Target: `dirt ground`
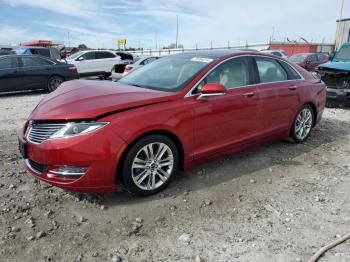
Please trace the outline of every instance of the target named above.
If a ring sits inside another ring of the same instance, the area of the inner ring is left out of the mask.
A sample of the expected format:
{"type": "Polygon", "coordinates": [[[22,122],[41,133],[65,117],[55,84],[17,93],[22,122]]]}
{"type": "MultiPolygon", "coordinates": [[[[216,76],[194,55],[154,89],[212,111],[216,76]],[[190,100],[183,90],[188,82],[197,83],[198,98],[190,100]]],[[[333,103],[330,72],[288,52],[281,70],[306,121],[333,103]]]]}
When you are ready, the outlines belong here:
{"type": "MultiPolygon", "coordinates": [[[[215,261],[306,261],[321,247],[350,231],[350,110],[336,109],[327,109],[320,125],[315,128],[307,143],[298,145],[288,142],[277,142],[197,167],[189,172],[179,174],[168,188],[160,194],[146,198],[135,198],[123,193],[104,195],[85,195],[72,193],[40,183],[24,171],[23,164],[17,149],[17,134],[29,113],[45,94],[35,93],[0,96],[0,261],[215,261]]],[[[350,261],[350,240],[326,253],[320,261],[350,261]]]]}

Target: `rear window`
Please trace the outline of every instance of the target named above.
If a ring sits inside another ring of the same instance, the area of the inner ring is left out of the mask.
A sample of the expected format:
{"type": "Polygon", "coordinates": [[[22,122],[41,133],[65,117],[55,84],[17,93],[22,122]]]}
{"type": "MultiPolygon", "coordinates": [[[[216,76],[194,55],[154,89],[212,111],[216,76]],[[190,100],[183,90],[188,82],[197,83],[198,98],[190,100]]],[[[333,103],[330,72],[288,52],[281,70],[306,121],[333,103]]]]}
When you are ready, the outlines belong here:
{"type": "Polygon", "coordinates": [[[285,62],[281,61],[278,62],[283,66],[283,67],[287,73],[288,75],[288,79],[291,80],[301,79],[301,77],[297,71],[296,73],[296,69],[292,68],[290,65],[285,62]]]}
{"type": "Polygon", "coordinates": [[[44,59],[42,59],[38,57],[23,57],[21,58],[23,67],[41,66],[42,66],[48,65],[53,64],[48,61],[44,59]]]}
{"type": "Polygon", "coordinates": [[[294,55],[289,58],[290,61],[298,63],[296,62],[304,62],[306,60],[307,56],[308,55],[303,55],[297,54],[299,55],[294,55]]]}
{"type": "Polygon", "coordinates": [[[39,55],[47,57],[50,57],[50,51],[47,49],[38,49],[32,48],[34,49],[30,49],[31,53],[34,55],[39,55]]]}
{"type": "Polygon", "coordinates": [[[255,58],[261,83],[267,83],[283,81],[288,80],[288,77],[286,72],[282,67],[275,59],[259,57],[255,58]]]}
{"type": "Polygon", "coordinates": [[[324,54],[317,54],[317,55],[319,61],[323,61],[327,60],[327,56],[324,54]]]}
{"type": "Polygon", "coordinates": [[[109,52],[96,52],[96,59],[103,59],[110,58],[114,58],[117,57],[113,54],[109,52]]]}

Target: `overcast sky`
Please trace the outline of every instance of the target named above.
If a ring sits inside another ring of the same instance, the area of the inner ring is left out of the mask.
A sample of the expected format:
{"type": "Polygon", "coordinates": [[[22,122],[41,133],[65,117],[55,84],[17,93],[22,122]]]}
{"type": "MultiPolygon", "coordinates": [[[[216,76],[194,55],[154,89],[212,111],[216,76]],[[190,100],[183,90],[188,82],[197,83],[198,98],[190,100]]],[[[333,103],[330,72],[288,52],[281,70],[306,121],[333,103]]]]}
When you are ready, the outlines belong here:
{"type": "MultiPolygon", "coordinates": [[[[253,0],[118,0],[62,0],[58,1],[48,0],[0,0],[0,44],[14,44],[35,39],[59,40],[68,45],[68,31],[70,36],[70,42],[73,46],[83,43],[90,47],[117,48],[117,39],[126,38],[128,47],[154,48],[158,46],[163,47],[175,42],[176,30],[176,15],[179,15],[179,42],[186,47],[209,46],[212,41],[214,46],[220,46],[227,45],[228,41],[233,45],[248,43],[266,43],[273,34],[274,40],[282,41],[287,37],[291,40],[300,40],[301,36],[310,41],[321,42],[334,42],[336,22],[340,14],[340,0],[267,0],[263,1],[253,0]]],[[[345,0],[343,17],[350,18],[350,0],[345,0]]]]}

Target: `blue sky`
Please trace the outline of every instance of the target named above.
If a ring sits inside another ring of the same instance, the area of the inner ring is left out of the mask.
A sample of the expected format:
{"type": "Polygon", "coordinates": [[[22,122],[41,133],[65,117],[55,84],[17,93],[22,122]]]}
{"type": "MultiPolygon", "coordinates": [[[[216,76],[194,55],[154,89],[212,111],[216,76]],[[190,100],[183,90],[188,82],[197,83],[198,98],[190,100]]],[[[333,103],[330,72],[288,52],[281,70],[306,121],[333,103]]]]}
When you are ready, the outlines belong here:
{"type": "MultiPolygon", "coordinates": [[[[270,38],[273,31],[275,40],[282,40],[287,37],[294,40],[299,40],[301,36],[309,40],[333,42],[335,34],[335,20],[339,18],[340,0],[291,0],[287,1],[277,0],[254,1],[250,0],[218,0],[214,1],[204,0],[119,0],[86,0],[82,1],[70,0],[51,1],[47,0],[0,0],[0,44],[14,44],[35,39],[46,39],[63,41],[68,46],[68,31],[72,47],[82,43],[94,48],[117,48],[117,38],[127,38],[127,46],[148,48],[163,47],[175,42],[176,24],[176,15],[179,15],[179,42],[186,47],[209,46],[212,41],[214,46],[220,46],[227,45],[228,40],[233,45],[248,43],[264,43],[270,38]]],[[[350,0],[345,0],[345,4],[343,17],[350,17],[350,0]]]]}

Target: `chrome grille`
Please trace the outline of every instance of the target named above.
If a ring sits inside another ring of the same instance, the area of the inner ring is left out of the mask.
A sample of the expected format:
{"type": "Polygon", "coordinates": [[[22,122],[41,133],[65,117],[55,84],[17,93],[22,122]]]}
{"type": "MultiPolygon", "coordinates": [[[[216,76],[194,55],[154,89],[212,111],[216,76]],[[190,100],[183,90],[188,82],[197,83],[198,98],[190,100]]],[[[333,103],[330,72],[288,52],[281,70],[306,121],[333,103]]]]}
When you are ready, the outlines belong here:
{"type": "Polygon", "coordinates": [[[40,123],[36,124],[32,124],[32,125],[29,130],[28,133],[27,137],[29,141],[36,144],[40,144],[46,140],[52,135],[65,126],[67,124],[61,123],[63,124],[49,123],[40,123]]]}

